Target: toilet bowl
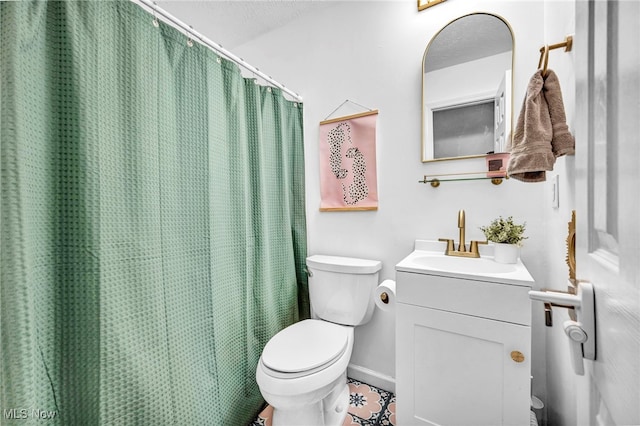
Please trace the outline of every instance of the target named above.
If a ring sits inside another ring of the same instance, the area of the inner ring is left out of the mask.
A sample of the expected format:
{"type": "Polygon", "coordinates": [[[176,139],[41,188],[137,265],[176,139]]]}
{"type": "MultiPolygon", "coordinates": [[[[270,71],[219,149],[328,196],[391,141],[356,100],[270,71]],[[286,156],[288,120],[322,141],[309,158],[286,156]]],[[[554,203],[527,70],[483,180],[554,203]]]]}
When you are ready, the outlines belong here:
{"type": "Polygon", "coordinates": [[[309,319],[295,324],[278,333],[266,346],[260,359],[256,374],[256,379],[265,400],[274,408],[273,425],[341,425],[346,416],[349,402],[349,395],[346,377],[346,370],[351,356],[353,345],[353,327],[339,325],[320,320],[309,319]]]}
{"type": "Polygon", "coordinates": [[[333,256],[314,255],[306,259],[309,272],[309,290],[311,306],[315,318],[302,321],[289,326],[272,337],[264,348],[256,370],[256,379],[263,397],[273,408],[272,426],[338,426],[342,424],[347,414],[349,403],[349,392],[346,374],[353,348],[354,328],[369,321],[374,310],[373,294],[378,282],[378,272],[381,268],[381,262],[377,261],[333,256]]]}

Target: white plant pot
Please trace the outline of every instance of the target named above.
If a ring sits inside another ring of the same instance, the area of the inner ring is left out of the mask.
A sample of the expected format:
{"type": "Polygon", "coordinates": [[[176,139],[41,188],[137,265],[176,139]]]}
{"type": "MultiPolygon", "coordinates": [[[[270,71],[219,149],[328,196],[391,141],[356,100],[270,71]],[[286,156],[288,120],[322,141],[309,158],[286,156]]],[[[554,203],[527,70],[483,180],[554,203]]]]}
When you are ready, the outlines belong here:
{"type": "Polygon", "coordinates": [[[494,260],[499,263],[507,264],[511,264],[516,263],[519,256],[519,247],[514,244],[498,243],[494,243],[494,260]]]}

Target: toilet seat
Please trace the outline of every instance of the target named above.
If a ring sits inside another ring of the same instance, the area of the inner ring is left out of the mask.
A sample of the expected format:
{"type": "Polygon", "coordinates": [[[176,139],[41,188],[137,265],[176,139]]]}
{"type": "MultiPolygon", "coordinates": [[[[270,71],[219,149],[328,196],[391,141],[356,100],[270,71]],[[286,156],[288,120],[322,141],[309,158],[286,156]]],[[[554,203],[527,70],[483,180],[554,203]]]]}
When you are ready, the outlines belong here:
{"type": "Polygon", "coordinates": [[[278,378],[292,379],[309,375],[322,370],[334,363],[344,354],[348,347],[349,339],[349,331],[348,327],[320,320],[304,320],[286,328],[271,338],[262,352],[261,362],[267,375],[278,378]]]}

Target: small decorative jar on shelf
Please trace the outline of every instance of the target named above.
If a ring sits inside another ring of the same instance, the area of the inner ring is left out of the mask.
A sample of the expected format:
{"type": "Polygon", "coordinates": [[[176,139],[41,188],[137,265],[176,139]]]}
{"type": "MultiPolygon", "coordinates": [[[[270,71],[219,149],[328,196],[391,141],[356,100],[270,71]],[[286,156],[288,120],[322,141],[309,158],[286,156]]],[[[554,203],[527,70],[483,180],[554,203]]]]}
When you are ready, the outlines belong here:
{"type": "Polygon", "coordinates": [[[499,178],[506,177],[507,171],[507,167],[509,160],[510,155],[507,151],[503,153],[490,153],[486,155],[487,171],[487,177],[495,178],[499,178]]]}

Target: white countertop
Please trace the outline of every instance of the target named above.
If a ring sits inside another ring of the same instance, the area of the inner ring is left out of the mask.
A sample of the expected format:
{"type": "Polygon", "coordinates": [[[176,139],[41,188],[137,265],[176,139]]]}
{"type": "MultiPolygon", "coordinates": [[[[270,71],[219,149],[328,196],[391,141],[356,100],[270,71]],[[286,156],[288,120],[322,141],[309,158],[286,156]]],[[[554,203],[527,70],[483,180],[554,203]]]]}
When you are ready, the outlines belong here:
{"type": "Polygon", "coordinates": [[[451,256],[445,256],[446,242],[423,240],[416,240],[413,252],[399,262],[396,266],[396,271],[441,276],[460,278],[530,287],[533,287],[534,280],[520,259],[514,264],[506,264],[496,263],[493,259],[493,244],[479,246],[480,258],[471,258],[451,256]]]}

